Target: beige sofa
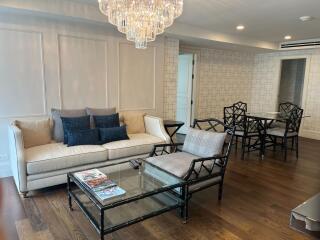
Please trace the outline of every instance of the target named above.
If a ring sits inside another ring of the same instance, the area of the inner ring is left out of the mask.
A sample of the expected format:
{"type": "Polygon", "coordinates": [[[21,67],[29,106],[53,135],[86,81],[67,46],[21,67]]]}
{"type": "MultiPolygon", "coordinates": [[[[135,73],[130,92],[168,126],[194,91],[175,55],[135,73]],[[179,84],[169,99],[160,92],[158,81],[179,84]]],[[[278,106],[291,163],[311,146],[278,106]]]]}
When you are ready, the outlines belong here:
{"type": "Polygon", "coordinates": [[[24,148],[23,137],[20,129],[14,124],[9,125],[9,133],[11,153],[10,154],[12,168],[12,172],[18,190],[25,195],[29,191],[65,183],[67,179],[66,174],[71,171],[78,171],[90,168],[94,168],[125,161],[131,159],[141,157],[146,157],[152,151],[154,144],[169,143],[169,137],[164,128],[162,119],[148,115],[144,117],[146,133],[129,134],[129,140],[125,140],[113,142],[102,145],[88,145],[68,147],[62,143],[52,143],[28,148],[24,148]]]}

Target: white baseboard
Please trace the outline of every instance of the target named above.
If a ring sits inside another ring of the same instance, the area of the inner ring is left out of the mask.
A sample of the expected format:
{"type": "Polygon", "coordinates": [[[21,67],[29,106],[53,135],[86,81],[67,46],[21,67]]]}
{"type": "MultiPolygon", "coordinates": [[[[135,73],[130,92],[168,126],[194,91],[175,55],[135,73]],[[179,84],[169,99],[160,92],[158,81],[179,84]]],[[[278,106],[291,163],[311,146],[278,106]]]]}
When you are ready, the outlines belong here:
{"type": "Polygon", "coordinates": [[[320,133],[319,131],[305,130],[301,130],[299,136],[312,139],[319,140],[320,140],[320,133]]]}

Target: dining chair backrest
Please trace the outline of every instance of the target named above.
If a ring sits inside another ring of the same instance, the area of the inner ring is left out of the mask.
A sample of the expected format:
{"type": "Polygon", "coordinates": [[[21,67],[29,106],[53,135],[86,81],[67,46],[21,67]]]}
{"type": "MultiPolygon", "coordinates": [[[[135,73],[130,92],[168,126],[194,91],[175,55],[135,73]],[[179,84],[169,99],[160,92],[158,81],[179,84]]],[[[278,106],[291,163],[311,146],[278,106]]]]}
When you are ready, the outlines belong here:
{"type": "Polygon", "coordinates": [[[247,111],[247,103],[241,102],[243,101],[239,101],[233,104],[233,105],[236,111],[236,109],[241,109],[245,111],[246,113],[247,111]]]}
{"type": "Polygon", "coordinates": [[[224,107],[224,124],[229,127],[233,127],[234,125],[233,115],[234,113],[234,107],[232,106],[227,106],[229,107],[224,107]]]}
{"type": "Polygon", "coordinates": [[[236,127],[236,130],[243,130],[244,124],[244,120],[246,112],[244,109],[238,108],[233,105],[232,106],[226,107],[224,107],[224,124],[229,127],[236,127]]]}
{"type": "Polygon", "coordinates": [[[284,103],[280,103],[279,106],[278,111],[283,114],[288,114],[293,110],[297,108],[299,108],[299,106],[290,102],[282,102],[284,103]]]}
{"type": "Polygon", "coordinates": [[[298,107],[292,109],[287,120],[286,125],[286,133],[291,132],[293,132],[298,133],[300,128],[301,123],[303,115],[303,109],[302,109],[298,107]]]}
{"type": "Polygon", "coordinates": [[[261,121],[255,118],[246,116],[244,120],[244,135],[245,137],[249,135],[254,134],[260,133],[260,130],[262,130],[260,125],[261,121]]]}

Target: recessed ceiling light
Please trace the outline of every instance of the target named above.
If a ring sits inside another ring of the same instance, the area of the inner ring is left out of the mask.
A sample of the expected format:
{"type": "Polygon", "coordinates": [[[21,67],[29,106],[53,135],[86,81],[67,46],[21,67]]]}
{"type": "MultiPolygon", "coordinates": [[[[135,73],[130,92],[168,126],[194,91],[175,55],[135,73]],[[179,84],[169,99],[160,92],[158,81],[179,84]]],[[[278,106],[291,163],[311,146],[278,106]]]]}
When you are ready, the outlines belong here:
{"type": "Polygon", "coordinates": [[[245,26],[241,25],[239,25],[235,28],[238,30],[244,30],[245,28],[245,26]]]}
{"type": "Polygon", "coordinates": [[[293,38],[291,37],[293,36],[287,35],[284,37],[285,40],[289,40],[293,38]]]}
{"type": "Polygon", "coordinates": [[[306,21],[310,21],[314,19],[314,17],[310,16],[301,16],[299,19],[304,22],[306,21]]]}

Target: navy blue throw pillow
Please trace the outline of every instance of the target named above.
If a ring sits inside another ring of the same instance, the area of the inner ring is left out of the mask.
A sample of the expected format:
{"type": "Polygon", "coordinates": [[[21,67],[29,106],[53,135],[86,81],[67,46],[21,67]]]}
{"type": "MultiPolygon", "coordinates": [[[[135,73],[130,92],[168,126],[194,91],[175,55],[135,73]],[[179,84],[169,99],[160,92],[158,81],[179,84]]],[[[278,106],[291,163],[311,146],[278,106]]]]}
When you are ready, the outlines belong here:
{"type": "Polygon", "coordinates": [[[110,142],[129,139],[128,134],[127,136],[126,126],[120,126],[122,127],[105,128],[101,128],[99,129],[100,133],[100,136],[101,144],[109,143],[110,142]]]}
{"type": "Polygon", "coordinates": [[[117,112],[116,114],[106,115],[97,116],[93,116],[94,121],[96,129],[97,128],[107,128],[118,127],[120,126],[119,115],[117,112]]]}
{"type": "Polygon", "coordinates": [[[82,117],[61,117],[63,127],[64,135],[64,144],[67,144],[68,142],[68,133],[72,131],[81,130],[85,130],[90,129],[90,116],[84,116],[82,117]]]}
{"type": "Polygon", "coordinates": [[[99,130],[97,129],[89,129],[85,130],[80,130],[72,131],[68,132],[68,148],[69,146],[86,145],[98,145],[100,144],[99,137],[99,130]]]}

